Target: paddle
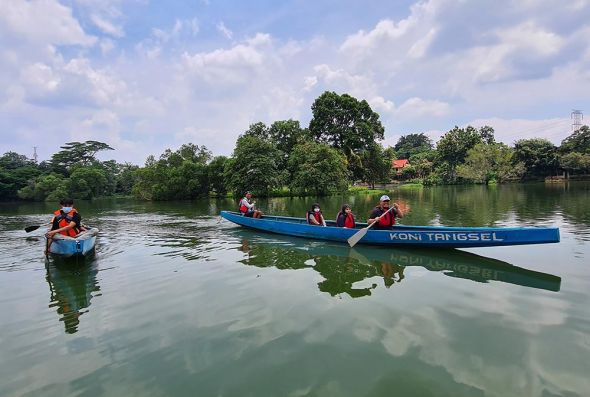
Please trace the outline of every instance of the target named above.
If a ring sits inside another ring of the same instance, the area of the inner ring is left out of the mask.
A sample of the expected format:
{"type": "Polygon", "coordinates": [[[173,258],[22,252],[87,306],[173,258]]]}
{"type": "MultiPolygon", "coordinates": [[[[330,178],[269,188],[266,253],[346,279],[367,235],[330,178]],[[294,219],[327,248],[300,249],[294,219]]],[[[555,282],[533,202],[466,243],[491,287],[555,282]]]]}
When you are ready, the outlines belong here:
{"type": "Polygon", "coordinates": [[[30,232],[36,230],[41,227],[45,225],[51,225],[51,222],[48,223],[39,225],[31,225],[24,228],[25,232],[29,233],[30,232]]]}
{"type": "MultiPolygon", "coordinates": [[[[376,221],[370,224],[366,227],[361,229],[347,240],[350,246],[350,247],[354,247],[366,234],[369,229],[375,224],[379,221],[375,220],[376,221]]],[[[394,208],[394,205],[387,210],[387,211],[383,213],[380,217],[385,215],[386,214],[394,208]]]]}

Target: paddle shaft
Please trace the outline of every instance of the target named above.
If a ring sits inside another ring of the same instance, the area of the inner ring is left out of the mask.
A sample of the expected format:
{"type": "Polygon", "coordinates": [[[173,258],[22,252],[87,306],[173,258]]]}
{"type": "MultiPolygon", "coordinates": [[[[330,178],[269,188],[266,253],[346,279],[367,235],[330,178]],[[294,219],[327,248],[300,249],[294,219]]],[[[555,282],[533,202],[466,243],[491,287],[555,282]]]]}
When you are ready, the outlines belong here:
{"type": "Polygon", "coordinates": [[[371,227],[376,223],[377,223],[379,219],[393,209],[394,209],[394,205],[387,210],[387,211],[382,214],[366,227],[360,230],[348,239],[348,244],[349,242],[350,247],[354,247],[358,241],[360,241],[371,227]]]}

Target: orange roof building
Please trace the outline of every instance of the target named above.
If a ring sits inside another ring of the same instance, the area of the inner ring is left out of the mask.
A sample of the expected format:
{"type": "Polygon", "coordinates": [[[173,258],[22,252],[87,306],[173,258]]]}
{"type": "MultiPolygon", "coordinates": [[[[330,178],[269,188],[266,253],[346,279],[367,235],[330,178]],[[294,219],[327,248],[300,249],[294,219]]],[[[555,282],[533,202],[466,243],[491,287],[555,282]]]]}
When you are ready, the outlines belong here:
{"type": "Polygon", "coordinates": [[[397,170],[399,170],[403,168],[407,165],[409,165],[409,160],[405,159],[401,159],[399,160],[393,160],[392,163],[392,167],[397,170]]]}

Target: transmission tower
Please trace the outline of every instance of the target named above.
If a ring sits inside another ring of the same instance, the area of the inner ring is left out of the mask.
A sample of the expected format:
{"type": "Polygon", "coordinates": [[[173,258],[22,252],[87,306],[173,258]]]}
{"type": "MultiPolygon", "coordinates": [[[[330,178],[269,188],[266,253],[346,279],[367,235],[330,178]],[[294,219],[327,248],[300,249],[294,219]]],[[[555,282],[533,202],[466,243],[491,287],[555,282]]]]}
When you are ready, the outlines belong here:
{"type": "Polygon", "coordinates": [[[583,115],[582,111],[581,110],[577,110],[573,109],[571,114],[572,124],[572,131],[576,131],[580,129],[582,125],[583,115]]]}
{"type": "Polygon", "coordinates": [[[37,146],[33,147],[34,148],[33,159],[36,164],[38,162],[37,149],[36,151],[37,147],[35,147],[37,146]]]}

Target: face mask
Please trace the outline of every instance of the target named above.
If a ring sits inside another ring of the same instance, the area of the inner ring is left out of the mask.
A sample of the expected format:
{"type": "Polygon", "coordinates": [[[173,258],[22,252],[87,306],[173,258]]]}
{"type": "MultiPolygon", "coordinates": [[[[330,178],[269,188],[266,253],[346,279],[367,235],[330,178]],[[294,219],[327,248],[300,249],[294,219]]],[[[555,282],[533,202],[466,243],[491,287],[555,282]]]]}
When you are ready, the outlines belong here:
{"type": "Polygon", "coordinates": [[[65,213],[69,213],[72,209],[72,207],[62,207],[62,211],[65,213]]]}
{"type": "Polygon", "coordinates": [[[315,208],[314,211],[315,212],[320,212],[320,209],[319,208],[315,208]]]}

